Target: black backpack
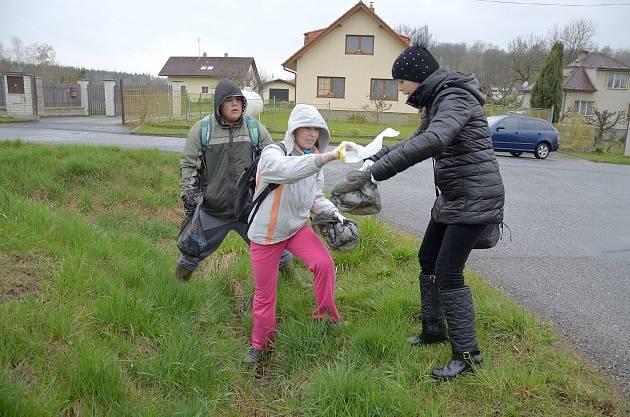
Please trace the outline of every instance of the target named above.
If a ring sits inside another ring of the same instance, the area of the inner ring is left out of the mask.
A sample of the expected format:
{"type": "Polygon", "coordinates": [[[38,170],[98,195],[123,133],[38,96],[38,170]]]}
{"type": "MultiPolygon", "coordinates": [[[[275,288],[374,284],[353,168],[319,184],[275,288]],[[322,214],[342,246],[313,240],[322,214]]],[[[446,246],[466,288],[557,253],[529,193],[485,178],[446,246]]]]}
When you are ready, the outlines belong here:
{"type": "MultiPolygon", "coordinates": [[[[281,184],[270,183],[257,197],[254,201],[253,197],[256,189],[256,183],[257,169],[260,155],[257,155],[249,167],[242,173],[237,182],[236,189],[236,195],[234,209],[235,218],[238,222],[249,223],[249,220],[254,218],[262,202],[269,194],[272,191],[281,184]]],[[[285,155],[287,155],[287,150],[283,142],[273,144],[282,149],[285,155]]]]}

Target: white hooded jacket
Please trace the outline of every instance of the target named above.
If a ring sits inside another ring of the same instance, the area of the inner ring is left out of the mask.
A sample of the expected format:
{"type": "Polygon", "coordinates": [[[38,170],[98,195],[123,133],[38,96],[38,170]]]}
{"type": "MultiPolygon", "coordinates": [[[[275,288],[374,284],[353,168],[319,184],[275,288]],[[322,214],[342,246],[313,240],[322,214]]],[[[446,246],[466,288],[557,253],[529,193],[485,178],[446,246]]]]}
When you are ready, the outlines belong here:
{"type": "Polygon", "coordinates": [[[324,178],[323,170],[315,165],[315,153],[326,149],[330,139],[328,127],[317,109],[311,105],[297,104],[290,115],[287,130],[283,142],[287,150],[287,156],[278,145],[270,145],[264,148],[259,161],[257,172],[258,178],[255,198],[269,183],[281,184],[269,194],[261,204],[259,210],[251,221],[248,236],[250,240],[259,244],[271,244],[286,240],[296,234],[307,222],[311,212],[316,213],[338,210],[323,194],[324,178]],[[294,131],[301,127],[316,127],[320,129],[319,137],[313,150],[314,154],[305,154],[300,150],[295,148],[295,140],[294,131]]]}

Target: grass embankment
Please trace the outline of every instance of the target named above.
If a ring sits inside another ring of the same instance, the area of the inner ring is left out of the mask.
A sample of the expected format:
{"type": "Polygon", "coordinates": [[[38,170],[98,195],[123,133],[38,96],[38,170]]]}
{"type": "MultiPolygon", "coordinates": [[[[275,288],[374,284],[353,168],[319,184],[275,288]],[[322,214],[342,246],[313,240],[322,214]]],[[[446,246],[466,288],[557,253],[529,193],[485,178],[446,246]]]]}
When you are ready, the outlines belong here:
{"type": "Polygon", "coordinates": [[[5,123],[27,122],[33,121],[35,119],[32,117],[26,117],[22,118],[4,114],[0,114],[0,124],[5,123]]]}
{"type": "MultiPolygon", "coordinates": [[[[379,133],[387,127],[391,127],[397,130],[401,133],[397,138],[385,138],[384,143],[389,144],[410,137],[417,127],[413,125],[381,125],[377,123],[357,123],[330,121],[328,124],[331,134],[331,139],[333,143],[338,143],[344,140],[351,141],[362,144],[367,144],[379,133]]],[[[135,128],[134,133],[139,134],[158,135],[186,137],[190,128],[197,120],[190,121],[184,120],[173,120],[157,123],[147,123],[135,128]]],[[[287,126],[289,111],[274,114],[270,113],[266,113],[262,114],[260,120],[262,124],[266,126],[275,140],[279,140],[283,138],[287,126]]]]}
{"type": "Polygon", "coordinates": [[[405,338],[418,330],[417,240],[395,232],[372,219],[358,219],[362,235],[361,244],[351,253],[333,254],[338,268],[337,303],[347,325],[336,327],[310,320],[313,303],[309,272],[298,266],[295,275],[280,278],[278,308],[279,330],[274,353],[257,371],[244,367],[241,362],[251,330],[250,303],[253,288],[247,247],[233,234],[186,284],[177,283],[172,274],[177,253],[173,243],[181,213],[177,201],[178,155],[145,150],[124,150],[104,147],[48,146],[3,141],[0,145],[0,402],[0,416],[254,416],[621,416],[630,414],[630,409],[592,367],[565,350],[547,326],[471,272],[466,273],[475,298],[480,343],[487,357],[485,365],[476,373],[446,384],[433,381],[426,375],[451,357],[447,344],[419,350],[406,345],[405,338]]]}
{"type": "Polygon", "coordinates": [[[562,153],[575,157],[592,161],[596,162],[618,164],[626,165],[630,165],[630,157],[626,156],[622,154],[612,154],[593,152],[579,152],[567,151],[563,150],[562,153]]]}

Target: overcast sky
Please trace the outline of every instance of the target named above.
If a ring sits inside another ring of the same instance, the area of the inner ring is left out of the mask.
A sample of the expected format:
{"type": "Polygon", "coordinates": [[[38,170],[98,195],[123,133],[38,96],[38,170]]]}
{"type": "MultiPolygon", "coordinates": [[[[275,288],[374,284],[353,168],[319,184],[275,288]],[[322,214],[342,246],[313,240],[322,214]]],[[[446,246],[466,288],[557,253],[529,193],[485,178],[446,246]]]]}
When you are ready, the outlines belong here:
{"type": "MultiPolygon", "coordinates": [[[[169,56],[198,56],[198,37],[201,51],[211,56],[221,56],[226,52],[231,56],[254,56],[259,70],[276,77],[289,78],[291,74],[282,69],[281,63],[301,47],[304,32],[326,27],[356,3],[352,0],[284,0],[227,0],[213,1],[113,0],[99,3],[82,0],[9,0],[3,3],[0,18],[0,40],[6,48],[14,35],[28,44],[35,42],[51,44],[57,52],[56,59],[59,64],[98,69],[157,74],[169,56]]],[[[427,24],[435,40],[443,42],[464,42],[470,44],[477,40],[493,43],[505,49],[512,38],[520,34],[537,33],[544,34],[556,23],[562,25],[581,17],[589,17],[597,27],[596,40],[600,46],[608,45],[614,48],[630,48],[630,6],[598,7],[560,7],[490,3],[473,0],[382,0],[374,2],[376,13],[392,27],[402,24],[417,26],[427,24]]],[[[576,4],[613,3],[630,3],[630,0],[528,0],[534,2],[576,4]]]]}

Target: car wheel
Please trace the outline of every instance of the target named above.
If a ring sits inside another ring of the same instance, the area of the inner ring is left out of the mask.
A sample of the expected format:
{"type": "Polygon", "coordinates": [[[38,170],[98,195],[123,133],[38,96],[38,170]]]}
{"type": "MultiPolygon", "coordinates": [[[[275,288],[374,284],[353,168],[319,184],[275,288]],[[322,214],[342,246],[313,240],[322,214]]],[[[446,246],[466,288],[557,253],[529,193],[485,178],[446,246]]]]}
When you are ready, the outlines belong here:
{"type": "Polygon", "coordinates": [[[516,157],[520,157],[522,153],[523,152],[510,152],[512,156],[516,157]]]}
{"type": "Polygon", "coordinates": [[[541,159],[545,159],[549,155],[550,151],[549,145],[544,142],[537,145],[534,154],[536,158],[541,159]]]}

